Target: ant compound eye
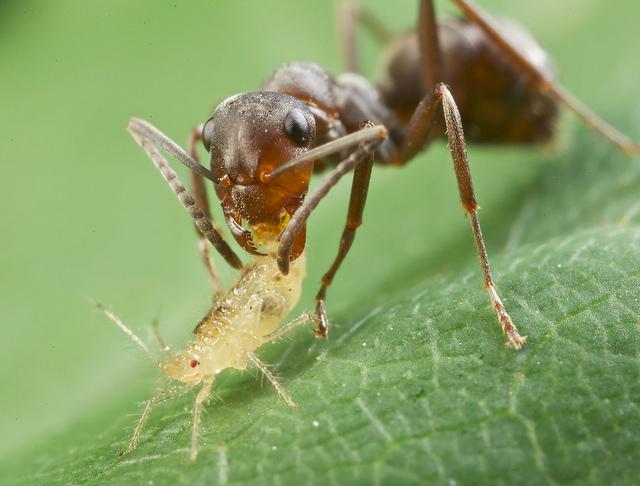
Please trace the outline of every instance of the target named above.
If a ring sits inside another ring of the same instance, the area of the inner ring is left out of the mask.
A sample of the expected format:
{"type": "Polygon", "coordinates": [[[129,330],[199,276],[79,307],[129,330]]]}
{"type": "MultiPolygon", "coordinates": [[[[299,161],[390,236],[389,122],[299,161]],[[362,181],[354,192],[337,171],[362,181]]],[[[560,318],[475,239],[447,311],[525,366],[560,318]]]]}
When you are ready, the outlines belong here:
{"type": "Polygon", "coordinates": [[[201,363],[196,359],[192,359],[189,364],[191,368],[196,368],[201,363]]]}
{"type": "Polygon", "coordinates": [[[208,153],[211,146],[213,135],[213,116],[209,120],[207,120],[203,126],[202,133],[202,141],[205,148],[208,153]]]}
{"type": "Polygon", "coordinates": [[[302,146],[306,145],[312,135],[312,129],[304,113],[298,109],[293,109],[288,112],[284,121],[284,128],[286,133],[293,141],[297,146],[302,146]]]}

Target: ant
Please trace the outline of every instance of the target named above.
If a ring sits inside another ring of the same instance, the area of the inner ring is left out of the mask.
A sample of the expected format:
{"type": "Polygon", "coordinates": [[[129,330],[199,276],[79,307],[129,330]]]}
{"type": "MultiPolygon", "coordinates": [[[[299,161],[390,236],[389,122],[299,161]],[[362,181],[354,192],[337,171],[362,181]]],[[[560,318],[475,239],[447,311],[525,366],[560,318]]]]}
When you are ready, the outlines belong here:
{"type": "MultiPolygon", "coordinates": [[[[187,152],[149,123],[133,117],[127,128],[147,153],[195,222],[199,237],[199,248],[218,299],[194,330],[195,338],[190,347],[161,362],[156,359],[145,344],[114,313],[97,304],[154,362],[166,376],[184,385],[161,390],[148,400],[124,455],[135,448],[153,406],[186,393],[202,382],[195,401],[190,460],[197,458],[197,441],[202,405],[210,394],[215,375],[227,368],[245,369],[249,364],[256,365],[290,407],[296,405],[265,364],[254,354],[257,349],[309,321],[316,322],[316,334],[326,337],[328,322],[325,308],[326,292],[350,248],[362,219],[373,162],[402,166],[437,138],[447,137],[462,204],[470,219],[484,280],[484,284],[509,346],[518,349],[525,343],[503,305],[495,287],[480,226],[463,130],[463,121],[469,141],[530,144],[548,141],[552,135],[559,104],[565,105],[605,139],[629,155],[640,152],[637,145],[593,114],[556,81],[548,57],[524,29],[509,21],[496,21],[465,0],[452,0],[464,14],[465,20],[436,21],[432,0],[421,0],[418,30],[394,39],[387,53],[387,77],[376,87],[358,74],[354,26],[360,22],[382,41],[391,39],[381,23],[370,14],[347,3],[342,11],[342,26],[347,64],[352,72],[333,78],[317,64],[297,62],[280,67],[265,81],[260,92],[241,93],[222,102],[208,121],[192,131],[187,152]],[[347,218],[336,258],[322,279],[314,315],[304,314],[285,325],[279,325],[298,301],[305,270],[304,245],[307,218],[331,189],[347,173],[354,172],[347,218]],[[227,224],[236,242],[255,258],[245,266],[212,223],[204,179],[213,182],[227,224]],[[239,280],[225,292],[210,260],[207,239],[231,266],[242,271],[239,280]],[[191,196],[158,149],[166,151],[188,167],[195,196],[191,196]],[[314,192],[307,194],[312,173],[332,167],[331,172],[314,192]],[[199,164],[197,143],[201,141],[210,156],[211,170],[199,164]]],[[[169,350],[158,335],[162,349],[169,350]]]]}
{"type": "Polygon", "coordinates": [[[473,187],[465,139],[477,143],[534,144],[551,139],[560,104],[567,107],[616,148],[628,154],[640,153],[640,147],[594,114],[557,81],[549,57],[525,29],[512,21],[494,19],[466,0],[451,0],[462,12],[464,19],[437,21],[432,0],[421,0],[417,30],[391,40],[391,36],[375,17],[347,2],[342,11],[342,32],[349,73],[334,78],[318,64],[297,61],[280,67],[265,80],[260,91],[237,94],[221,102],[210,119],[192,131],[187,152],[149,123],[133,117],[127,129],[154,160],[195,223],[200,236],[199,249],[217,293],[221,292],[221,284],[210,260],[207,239],[231,266],[240,270],[243,263],[212,222],[205,182],[211,181],[222,206],[225,222],[238,245],[250,254],[274,258],[283,277],[289,273],[291,264],[304,252],[307,221],[314,209],[344,175],[354,172],[346,220],[335,259],[323,277],[315,301],[316,335],[327,336],[326,294],[361,225],[373,163],[403,166],[436,139],[447,138],[463,208],[470,219],[485,287],[509,347],[518,349],[525,343],[499,297],[491,271],[477,213],[478,205],[473,187]],[[386,76],[376,87],[358,73],[355,30],[360,23],[382,41],[390,41],[386,58],[386,76]],[[175,173],[156,161],[157,148],[164,150],[189,168],[194,198],[177,181],[175,173]],[[311,174],[328,169],[332,170],[314,191],[308,194],[311,174]],[[210,157],[210,169],[200,163],[196,147],[201,142],[210,157]]]}

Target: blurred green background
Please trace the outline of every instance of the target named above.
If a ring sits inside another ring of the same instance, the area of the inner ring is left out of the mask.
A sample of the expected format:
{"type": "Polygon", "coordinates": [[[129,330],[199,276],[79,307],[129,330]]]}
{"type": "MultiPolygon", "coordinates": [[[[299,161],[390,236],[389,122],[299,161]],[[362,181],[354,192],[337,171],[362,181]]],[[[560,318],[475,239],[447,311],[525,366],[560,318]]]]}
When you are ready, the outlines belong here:
{"type": "MultiPolygon", "coordinates": [[[[0,384],[0,459],[24,465],[23,474],[34,471],[29,452],[54,439],[59,450],[78,455],[109,423],[132,411],[132,398],[143,400],[152,388],[155,374],[127,339],[86,302],[86,295],[108,304],[147,339],[149,323],[156,319],[170,342],[183,343],[209,303],[208,281],[199,261],[190,221],[150,162],[124,129],[130,115],[147,118],[183,145],[191,126],[206,119],[217,102],[237,92],[255,90],[274,67],[291,60],[314,60],[336,74],[343,69],[336,25],[336,3],[326,2],[188,1],[66,1],[0,1],[0,231],[0,384]]],[[[329,296],[329,311],[346,327],[374,306],[391,300],[424,278],[476,264],[469,229],[458,204],[451,164],[441,143],[402,170],[376,169],[363,229],[329,296]]],[[[593,0],[539,1],[481,0],[485,9],[521,20],[558,62],[563,82],[593,108],[637,138],[640,131],[638,94],[637,22],[640,6],[637,2],[593,0]]],[[[562,161],[562,151],[575,142],[576,120],[565,116],[556,142],[547,150],[471,148],[472,165],[490,252],[495,255],[515,244],[554,234],[572,220],[574,226],[623,216],[617,209],[605,215],[560,195],[564,187],[551,188],[560,201],[561,217],[549,208],[550,223],[540,235],[535,228],[514,236],[509,230],[511,221],[524,209],[518,194],[537,189],[544,173],[562,161]]],[[[312,218],[308,242],[310,266],[302,307],[309,307],[319,277],[334,254],[346,207],[348,185],[342,183],[312,218]]],[[[415,24],[416,0],[375,1],[364,2],[398,32],[415,24]]],[[[363,36],[364,63],[368,76],[375,78],[378,47],[363,36]]],[[[594,135],[585,135],[596,152],[610,149],[594,135]]],[[[453,11],[448,2],[438,2],[444,12],[453,11]]]]}

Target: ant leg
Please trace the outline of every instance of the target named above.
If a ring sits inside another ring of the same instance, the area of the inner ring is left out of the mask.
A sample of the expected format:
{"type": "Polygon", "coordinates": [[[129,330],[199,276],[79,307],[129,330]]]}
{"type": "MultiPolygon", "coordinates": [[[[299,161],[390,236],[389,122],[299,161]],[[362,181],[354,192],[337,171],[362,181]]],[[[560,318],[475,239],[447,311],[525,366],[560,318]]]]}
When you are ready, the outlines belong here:
{"type": "Polygon", "coordinates": [[[640,153],[640,145],[627,137],[594,113],[558,82],[543,74],[529,61],[517,49],[500,31],[491,18],[467,0],[452,0],[468,20],[474,23],[494,42],[496,46],[516,64],[519,68],[530,76],[538,83],[541,90],[548,93],[575,113],[587,126],[595,131],[615,147],[628,155],[640,153]]]}
{"type": "Polygon", "coordinates": [[[359,7],[355,4],[349,1],[345,1],[340,5],[339,16],[339,27],[345,64],[347,71],[355,73],[360,73],[361,69],[358,57],[358,52],[355,25],[358,19],[359,7]]]}
{"type": "Polygon", "coordinates": [[[345,58],[345,63],[346,67],[349,72],[357,73],[361,72],[358,56],[356,26],[359,22],[377,40],[381,43],[386,44],[394,37],[381,20],[370,12],[353,1],[346,0],[341,3],[339,14],[339,29],[341,34],[342,48],[345,58]]]}
{"type": "Polygon", "coordinates": [[[201,418],[202,405],[209,396],[213,381],[213,377],[208,377],[204,379],[203,385],[196,397],[194,408],[194,413],[192,433],[192,444],[190,456],[190,462],[194,463],[197,457],[198,451],[197,446],[197,442],[201,418]]]}
{"type": "Polygon", "coordinates": [[[296,211],[281,235],[280,242],[277,253],[278,265],[283,274],[287,274],[289,269],[289,261],[293,244],[298,233],[305,225],[310,214],[329,191],[347,173],[354,169],[354,176],[352,186],[347,221],[342,236],[337,256],[329,270],[323,277],[321,287],[316,297],[316,311],[318,322],[317,335],[326,337],[328,322],[325,309],[325,300],[326,290],[349,250],[353,241],[357,227],[361,224],[363,211],[367,193],[373,160],[373,151],[387,138],[387,131],[372,134],[377,138],[361,142],[358,146],[346,159],[342,160],[313,193],[307,197],[296,211]]]}
{"type": "Polygon", "coordinates": [[[154,395],[151,399],[147,400],[144,404],[143,412],[135,428],[127,447],[118,455],[121,457],[133,451],[138,445],[141,433],[149,417],[152,408],[157,405],[164,402],[183,395],[192,389],[191,385],[181,388],[175,388],[167,390],[161,390],[154,395]]]}
{"type": "MultiPolygon", "coordinates": [[[[216,271],[211,258],[207,240],[205,236],[196,225],[195,229],[198,235],[198,247],[201,258],[209,277],[212,286],[214,298],[221,294],[223,290],[220,278],[216,271]]],[[[206,186],[203,176],[193,171],[189,171],[189,174],[194,197],[196,204],[210,221],[212,221],[206,186]]],[[[188,151],[190,155],[195,161],[199,163],[199,159],[197,147],[197,142],[202,141],[202,125],[193,129],[190,135],[188,143],[188,151]]],[[[216,230],[220,233],[220,229],[216,230]]]]}
{"type": "Polygon", "coordinates": [[[169,165],[167,161],[155,147],[162,148],[193,170],[208,178],[212,177],[210,171],[194,160],[167,136],[150,124],[140,119],[132,118],[128,125],[128,130],[136,141],[141,145],[194,221],[198,228],[206,237],[227,262],[234,268],[238,269],[242,268],[242,262],[196,203],[194,199],[187,191],[175,172],[169,165]]]}
{"type": "Polygon", "coordinates": [[[355,167],[354,172],[347,217],[341,238],[338,251],[334,261],[329,269],[323,276],[321,282],[321,286],[316,296],[316,314],[319,320],[316,334],[320,336],[326,336],[328,328],[328,320],[326,312],[326,292],[336,273],[351,247],[358,227],[362,224],[362,218],[367,196],[373,162],[373,153],[366,155],[363,161],[355,167]]]}
{"type": "Polygon", "coordinates": [[[261,361],[254,353],[248,351],[247,355],[252,364],[256,366],[259,370],[269,381],[274,387],[278,393],[281,398],[292,408],[297,410],[298,408],[297,404],[293,400],[288,393],[271,372],[268,368],[266,364],[261,361]]]}
{"type": "Polygon", "coordinates": [[[496,290],[491,272],[487,253],[477,213],[478,206],[474,192],[460,115],[454,99],[446,85],[439,83],[425,96],[416,109],[409,124],[407,138],[400,154],[401,162],[405,162],[412,158],[423,146],[423,141],[428,140],[431,129],[442,108],[447,131],[448,140],[462,204],[465,211],[470,216],[485,287],[504,333],[507,337],[507,345],[518,350],[526,341],[526,336],[520,336],[504,306],[496,290]]]}
{"type": "Polygon", "coordinates": [[[422,0],[420,4],[418,31],[418,41],[421,59],[421,68],[423,81],[425,90],[429,90],[439,82],[444,82],[443,65],[438,30],[433,0],[422,0]]]}

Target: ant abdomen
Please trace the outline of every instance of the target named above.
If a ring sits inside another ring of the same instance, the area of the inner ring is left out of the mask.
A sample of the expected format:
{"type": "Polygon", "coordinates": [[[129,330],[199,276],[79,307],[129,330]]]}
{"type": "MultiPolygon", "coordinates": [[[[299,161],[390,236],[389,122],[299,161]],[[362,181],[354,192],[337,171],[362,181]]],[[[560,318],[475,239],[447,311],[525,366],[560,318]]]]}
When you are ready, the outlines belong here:
{"type": "MultiPolygon", "coordinates": [[[[540,83],[517,66],[476,24],[463,20],[439,21],[438,31],[442,53],[443,81],[449,86],[458,106],[468,140],[477,143],[535,143],[548,141],[552,136],[559,105],[549,94],[542,93],[540,83]]],[[[378,87],[385,102],[404,123],[408,122],[416,107],[428,91],[419,68],[420,53],[416,31],[401,36],[391,43],[383,57],[383,71],[385,75],[378,87]]],[[[525,28],[510,19],[494,19],[501,32],[538,71],[542,78],[551,80],[556,76],[552,60],[525,28]]],[[[438,136],[444,136],[444,127],[440,127],[438,136]]]]}

